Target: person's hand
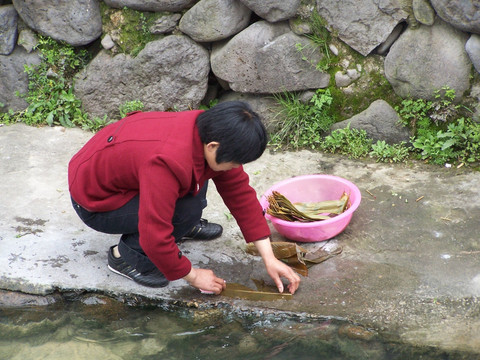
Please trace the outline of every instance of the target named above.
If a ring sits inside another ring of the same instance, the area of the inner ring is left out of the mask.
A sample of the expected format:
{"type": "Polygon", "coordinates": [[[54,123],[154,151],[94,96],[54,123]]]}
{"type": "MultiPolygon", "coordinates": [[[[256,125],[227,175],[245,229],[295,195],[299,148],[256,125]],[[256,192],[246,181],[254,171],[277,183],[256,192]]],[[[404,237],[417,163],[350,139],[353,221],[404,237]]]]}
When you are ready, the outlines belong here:
{"type": "Polygon", "coordinates": [[[284,290],[284,286],[281,277],[285,278],[290,282],[287,286],[288,290],[293,295],[298,288],[301,280],[297,273],[290,267],[276,258],[273,258],[265,262],[266,269],[268,274],[272,278],[281,294],[284,290]]]}
{"type": "Polygon", "coordinates": [[[192,267],[191,271],[184,278],[190,285],[194,287],[208,292],[212,292],[218,295],[226,288],[226,282],[222,279],[217,277],[211,270],[194,268],[192,267]]]}
{"type": "Polygon", "coordinates": [[[284,290],[284,286],[281,279],[283,277],[289,281],[288,290],[293,295],[298,288],[300,283],[300,278],[296,272],[290,267],[276,258],[274,255],[269,238],[265,238],[267,239],[258,240],[254,242],[257,249],[262,257],[268,274],[272,278],[281,294],[284,290]]]}

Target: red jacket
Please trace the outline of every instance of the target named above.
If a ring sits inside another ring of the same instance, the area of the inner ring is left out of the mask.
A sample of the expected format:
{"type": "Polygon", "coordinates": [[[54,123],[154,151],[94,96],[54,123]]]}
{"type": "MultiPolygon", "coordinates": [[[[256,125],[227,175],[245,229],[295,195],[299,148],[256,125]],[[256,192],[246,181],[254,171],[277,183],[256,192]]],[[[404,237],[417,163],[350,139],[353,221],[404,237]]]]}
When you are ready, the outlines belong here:
{"type": "Polygon", "coordinates": [[[188,274],[191,268],[191,262],[184,256],[178,257],[179,250],[172,235],[173,228],[172,220],[177,199],[186,196],[189,192],[198,193],[207,179],[212,178],[220,195],[236,220],[247,243],[270,236],[270,231],[262,212],[255,190],[249,186],[249,179],[242,167],[223,172],[215,172],[205,163],[203,147],[195,122],[201,111],[187,111],[185,112],[139,112],[131,114],[125,118],[100,130],[87,143],[70,161],[68,175],[70,193],[75,201],[88,210],[94,212],[110,211],[121,207],[139,193],[139,223],[140,245],[151,260],[169,280],[176,280],[188,274]]]}

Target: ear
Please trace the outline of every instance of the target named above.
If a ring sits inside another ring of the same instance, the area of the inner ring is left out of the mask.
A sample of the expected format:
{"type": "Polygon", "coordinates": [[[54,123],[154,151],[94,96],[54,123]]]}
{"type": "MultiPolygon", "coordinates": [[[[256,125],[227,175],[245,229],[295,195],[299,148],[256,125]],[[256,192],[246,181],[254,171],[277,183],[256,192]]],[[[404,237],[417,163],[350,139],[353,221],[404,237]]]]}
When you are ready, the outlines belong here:
{"type": "Polygon", "coordinates": [[[209,152],[216,152],[216,151],[220,145],[220,143],[215,141],[213,141],[205,145],[206,150],[209,152]]]}

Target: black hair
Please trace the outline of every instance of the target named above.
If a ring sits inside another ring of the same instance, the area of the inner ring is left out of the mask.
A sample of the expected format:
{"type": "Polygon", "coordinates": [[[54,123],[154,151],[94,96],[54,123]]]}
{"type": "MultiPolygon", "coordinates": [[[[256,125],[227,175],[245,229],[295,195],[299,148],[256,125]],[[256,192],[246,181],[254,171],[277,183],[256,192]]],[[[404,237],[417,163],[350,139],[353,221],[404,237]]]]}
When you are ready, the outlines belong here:
{"type": "Polygon", "coordinates": [[[216,163],[232,162],[240,164],[244,164],[258,159],[263,153],[266,147],[268,140],[267,132],[258,114],[253,111],[248,103],[238,101],[227,101],[216,105],[198,116],[196,122],[202,143],[207,144],[211,142],[218,142],[220,145],[217,150],[216,155],[216,163]]]}

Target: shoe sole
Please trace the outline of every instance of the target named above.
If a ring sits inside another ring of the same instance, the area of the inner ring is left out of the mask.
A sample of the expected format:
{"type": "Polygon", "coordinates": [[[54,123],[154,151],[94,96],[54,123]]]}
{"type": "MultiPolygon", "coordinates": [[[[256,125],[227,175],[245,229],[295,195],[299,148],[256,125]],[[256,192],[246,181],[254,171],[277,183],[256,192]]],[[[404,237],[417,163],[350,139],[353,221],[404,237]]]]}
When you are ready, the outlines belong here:
{"type": "Polygon", "coordinates": [[[107,265],[108,269],[114,273],[115,273],[124,277],[142,286],[153,288],[161,288],[167,286],[169,283],[169,281],[166,281],[166,283],[161,285],[154,286],[144,283],[139,282],[137,281],[133,278],[127,275],[116,270],[109,265],[107,265]]]}
{"type": "Polygon", "coordinates": [[[113,272],[124,277],[133,281],[133,278],[127,275],[116,270],[109,265],[108,264],[108,269],[113,272]]]}

